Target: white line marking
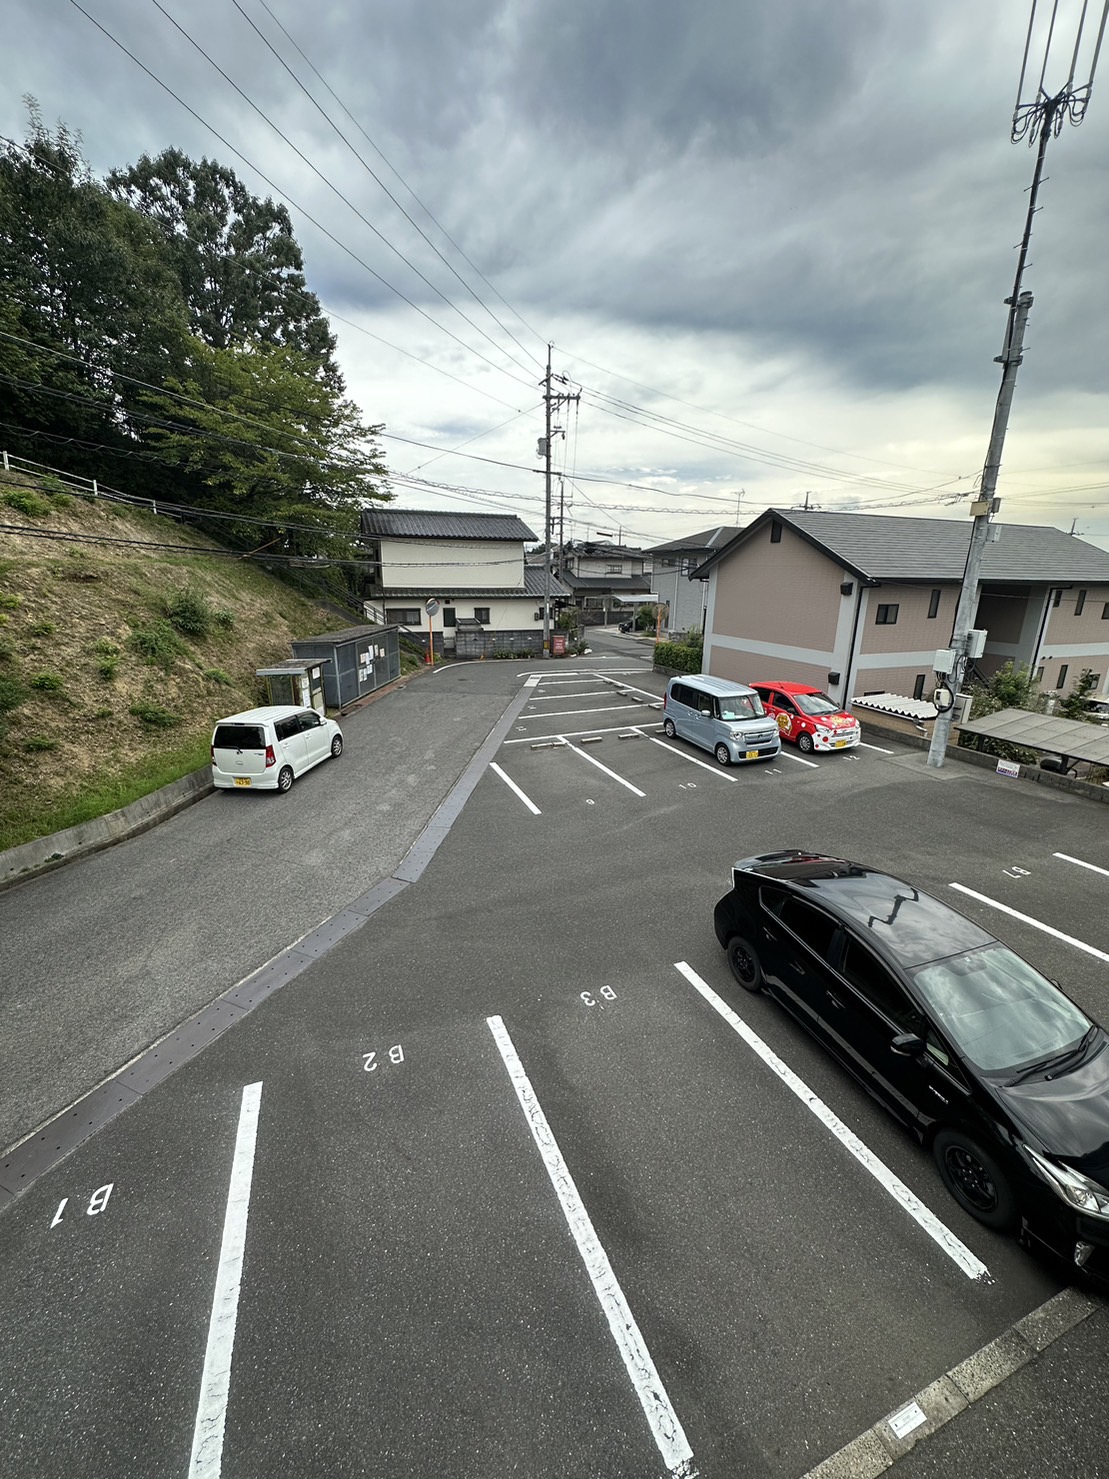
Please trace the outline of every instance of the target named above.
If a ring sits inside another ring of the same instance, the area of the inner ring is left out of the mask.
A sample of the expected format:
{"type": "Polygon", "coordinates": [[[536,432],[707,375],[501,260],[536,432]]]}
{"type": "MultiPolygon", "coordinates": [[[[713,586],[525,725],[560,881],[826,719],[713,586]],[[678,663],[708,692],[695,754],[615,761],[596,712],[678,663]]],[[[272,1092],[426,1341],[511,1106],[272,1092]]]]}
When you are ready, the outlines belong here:
{"type": "Polygon", "coordinates": [[[500,1016],[486,1019],[555,1192],[665,1464],[672,1479],[694,1479],[693,1453],[606,1253],[596,1233],[571,1174],[500,1016]]]}
{"type": "MultiPolygon", "coordinates": [[[[644,798],[646,794],[631,783],[607,767],[593,756],[580,748],[566,741],[572,751],[591,763],[639,797],[644,798]]],[[[564,735],[559,737],[565,739],[564,735]]]]}
{"type": "Polygon", "coordinates": [[[1072,856],[1059,852],[1055,852],[1052,856],[1101,874],[1105,876],[1109,876],[1109,870],[1072,856]]]}
{"type": "Polygon", "coordinates": [[[526,679],[524,686],[526,688],[532,689],[536,687],[540,684],[541,680],[537,675],[526,679]]]}
{"type": "MultiPolygon", "coordinates": [[[[522,739],[505,739],[504,746],[525,744],[534,745],[541,740],[565,740],[589,735],[618,734],[627,730],[629,726],[625,724],[620,726],[604,727],[596,727],[559,734],[532,735],[522,739]]],[[[655,722],[641,727],[661,728],[661,724],[655,722]]],[[[547,717],[557,717],[549,715],[547,717]]]]}
{"type": "Polygon", "coordinates": [[[1023,922],[1103,961],[1109,962],[1109,954],[1034,918],[959,883],[950,883],[950,887],[1023,922]]]}
{"type": "Polygon", "coordinates": [[[878,746],[860,741],[859,742],[859,747],[863,747],[882,753],[891,755],[896,753],[891,750],[878,746]]]}
{"type": "Polygon", "coordinates": [[[509,787],[529,809],[535,815],[541,815],[540,810],[523,791],[505,772],[496,762],[490,762],[490,767],[509,787]]]}
{"type": "Polygon", "coordinates": [[[598,707],[579,710],[546,712],[533,714],[522,714],[520,719],[527,720],[544,719],[545,721],[555,717],[575,716],[581,714],[616,712],[631,708],[642,710],[642,705],[634,703],[630,704],[598,706],[598,707]]]}
{"type": "Polygon", "coordinates": [[[805,759],[786,750],[783,746],[779,753],[783,758],[787,758],[812,768],[820,768],[818,763],[805,759]]]}
{"type": "Polygon", "coordinates": [[[859,1162],[922,1228],[968,1277],[983,1282],[993,1282],[988,1269],[853,1132],[685,962],[676,962],[675,967],[800,1100],[805,1104],[859,1162]]]}
{"type": "Polygon", "coordinates": [[[642,728],[635,726],[630,726],[638,733],[652,742],[669,751],[678,755],[685,760],[707,770],[721,779],[733,783],[737,781],[737,777],[726,773],[723,769],[688,755],[677,747],[654,736],[645,734],[642,728]]]}
{"type": "Polygon", "coordinates": [[[529,700],[529,703],[564,701],[571,697],[575,699],[583,697],[603,696],[607,698],[612,698],[612,689],[598,690],[594,689],[587,692],[571,696],[560,694],[537,695],[529,700]]]}
{"type": "Polygon", "coordinates": [[[244,1085],[230,1181],[189,1469],[190,1479],[219,1479],[239,1295],[240,1291],[262,1084],[244,1085]]]}

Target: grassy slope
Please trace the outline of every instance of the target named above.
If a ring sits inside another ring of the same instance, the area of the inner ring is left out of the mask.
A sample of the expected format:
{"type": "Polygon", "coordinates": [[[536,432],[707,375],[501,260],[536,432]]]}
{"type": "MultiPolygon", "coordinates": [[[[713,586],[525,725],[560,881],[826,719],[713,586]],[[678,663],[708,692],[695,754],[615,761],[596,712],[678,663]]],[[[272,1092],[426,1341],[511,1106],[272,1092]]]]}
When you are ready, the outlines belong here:
{"type": "Polygon", "coordinates": [[[79,537],[72,543],[0,529],[0,685],[14,679],[28,695],[18,708],[0,717],[0,851],[113,810],[205,764],[213,720],[266,700],[256,669],[292,656],[290,640],[354,624],[244,561],[210,555],[216,546],[174,521],[103,502],[38,494],[40,508],[29,515],[6,500],[29,486],[25,479],[0,474],[0,525],[79,537]],[[181,636],[185,648],[162,666],[144,660],[128,643],[134,632],[165,618],[167,605],[186,589],[203,597],[210,609],[230,613],[230,626],[216,626],[202,639],[181,636]],[[89,533],[121,539],[191,545],[195,555],[80,542],[89,533]],[[148,721],[158,710],[179,722],[160,729],[148,721]],[[147,721],[130,712],[146,705],[147,721]]]}

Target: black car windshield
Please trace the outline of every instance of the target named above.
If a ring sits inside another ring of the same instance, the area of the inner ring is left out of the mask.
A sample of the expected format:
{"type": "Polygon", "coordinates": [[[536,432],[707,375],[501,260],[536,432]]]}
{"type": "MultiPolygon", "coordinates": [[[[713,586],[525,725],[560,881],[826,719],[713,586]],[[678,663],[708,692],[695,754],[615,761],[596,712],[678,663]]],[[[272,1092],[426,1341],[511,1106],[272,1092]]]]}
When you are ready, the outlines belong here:
{"type": "Polygon", "coordinates": [[[719,717],[723,720],[730,721],[762,716],[765,712],[759,698],[755,695],[745,696],[736,694],[719,698],[719,717]]]}
{"type": "Polygon", "coordinates": [[[798,708],[805,715],[815,717],[842,712],[842,706],[838,704],[827,695],[822,693],[794,693],[790,695],[798,708]]]}
{"type": "Polygon", "coordinates": [[[969,1061],[986,1072],[1018,1071],[1023,1065],[1057,1056],[1078,1044],[1092,1024],[1079,1008],[1019,956],[997,943],[918,968],[912,976],[919,995],[942,1030],[969,1061]]]}

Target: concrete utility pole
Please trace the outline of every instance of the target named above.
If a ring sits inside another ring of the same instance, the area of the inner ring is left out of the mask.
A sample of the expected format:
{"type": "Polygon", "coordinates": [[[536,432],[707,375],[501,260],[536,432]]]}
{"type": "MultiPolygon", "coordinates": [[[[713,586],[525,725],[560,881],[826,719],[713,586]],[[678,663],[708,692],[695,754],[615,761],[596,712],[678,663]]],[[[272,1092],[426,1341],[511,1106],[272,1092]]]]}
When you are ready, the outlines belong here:
{"type": "Polygon", "coordinates": [[[1022,102],[1036,27],[1037,0],[1033,0],[1011,132],[1012,142],[1024,139],[1038,147],[1024,232],[1020,246],[1012,296],[1006,299],[1009,315],[1003,352],[997,359],[1003,369],[981,485],[969,512],[973,519],[964,574],[950,646],[950,667],[943,672],[937,663],[937,705],[941,710],[934,725],[927,765],[941,769],[954,716],[954,703],[966,670],[969,634],[976,614],[978,580],[992,515],[1000,505],[995,495],[1003,448],[1032,296],[1021,289],[1048,140],[1060,133],[1066,120],[1077,126],[1085,116],[1109,12],[1109,0],[1104,0],[1087,81],[1077,87],[1074,82],[1088,8],[1088,0],[1082,2],[1067,80],[1058,92],[1049,96],[1043,85],[1056,32],[1058,0],[1052,5],[1043,40],[1040,76],[1029,101],[1022,102]]]}
{"type": "Polygon", "coordinates": [[[545,461],[545,542],[543,617],[543,656],[549,658],[551,654],[550,628],[552,560],[551,555],[552,531],[552,440],[554,435],[564,435],[562,429],[553,425],[553,415],[561,406],[580,401],[580,392],[553,392],[551,382],[556,381],[564,385],[569,383],[564,377],[552,375],[551,355],[552,347],[549,343],[546,373],[543,381],[545,409],[545,435],[541,443],[545,461]]]}

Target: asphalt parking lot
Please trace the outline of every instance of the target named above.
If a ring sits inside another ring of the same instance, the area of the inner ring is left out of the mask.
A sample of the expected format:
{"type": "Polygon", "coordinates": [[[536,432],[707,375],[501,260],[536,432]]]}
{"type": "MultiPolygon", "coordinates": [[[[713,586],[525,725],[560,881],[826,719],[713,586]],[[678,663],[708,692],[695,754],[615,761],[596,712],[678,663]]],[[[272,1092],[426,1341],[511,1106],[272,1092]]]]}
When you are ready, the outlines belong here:
{"type": "MultiPolygon", "coordinates": [[[[960,1212],[927,1156],[770,1002],[735,989],[710,921],[735,857],[789,845],[847,854],[904,875],[973,916],[1109,1022],[1109,851],[1100,808],[954,764],[930,773],[918,752],[887,746],[731,768],[659,732],[661,681],[633,657],[537,673],[523,666],[464,677],[522,703],[489,767],[417,882],[24,1193],[0,1215],[0,1472],[50,1475],[246,1474],[801,1476],[1060,1292],[1055,1273],[960,1212]]],[[[441,674],[443,714],[463,693],[441,674]]],[[[99,863],[126,869],[128,843],[99,863]]],[[[352,893],[331,875],[335,908],[352,893]]],[[[340,789],[339,766],[314,773],[340,789]]]]}

